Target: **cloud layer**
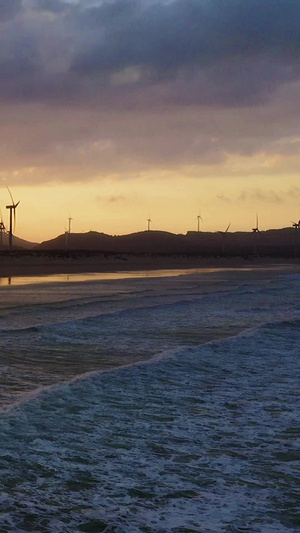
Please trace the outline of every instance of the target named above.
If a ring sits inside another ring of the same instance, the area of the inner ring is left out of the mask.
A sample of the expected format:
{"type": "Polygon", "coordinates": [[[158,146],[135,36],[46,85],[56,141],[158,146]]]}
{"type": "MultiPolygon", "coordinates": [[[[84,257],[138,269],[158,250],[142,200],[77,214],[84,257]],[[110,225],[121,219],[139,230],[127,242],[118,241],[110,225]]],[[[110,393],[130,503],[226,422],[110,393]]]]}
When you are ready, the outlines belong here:
{"type": "Polygon", "coordinates": [[[21,167],[37,167],[42,177],[41,169],[55,168],[55,173],[64,168],[64,179],[71,179],[76,174],[94,177],[97,171],[107,173],[134,173],[149,168],[192,165],[221,165],[230,153],[248,157],[261,151],[286,157],[286,167],[293,166],[293,158],[299,154],[298,130],[300,67],[300,5],[299,0],[120,0],[93,1],[83,0],[2,0],[0,7],[0,101],[6,120],[0,129],[1,139],[2,172],[12,170],[19,160],[21,167]]]}
{"type": "Polygon", "coordinates": [[[122,98],[123,104],[139,96],[140,101],[155,104],[161,101],[185,104],[199,104],[228,106],[253,104],[266,100],[281,85],[299,79],[300,28],[298,22],[300,18],[300,3],[296,0],[185,0],[148,2],[141,0],[120,0],[101,2],[89,7],[89,2],[68,3],[57,0],[23,0],[4,0],[0,6],[1,36],[0,73],[2,81],[0,94],[3,99],[15,98],[19,101],[37,101],[52,102],[71,98],[86,102],[92,98],[106,102],[122,98]]]}

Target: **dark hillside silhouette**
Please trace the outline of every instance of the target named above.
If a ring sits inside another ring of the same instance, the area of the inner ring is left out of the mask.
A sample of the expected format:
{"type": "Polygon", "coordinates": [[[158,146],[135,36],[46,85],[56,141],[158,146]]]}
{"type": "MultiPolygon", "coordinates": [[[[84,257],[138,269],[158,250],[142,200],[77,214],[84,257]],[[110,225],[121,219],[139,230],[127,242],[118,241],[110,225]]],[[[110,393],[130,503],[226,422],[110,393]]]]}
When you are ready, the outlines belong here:
{"type": "Polygon", "coordinates": [[[118,236],[113,236],[92,231],[87,233],[75,233],[63,234],[51,240],[46,241],[37,246],[36,250],[78,251],[83,250],[122,253],[147,253],[219,255],[235,256],[240,255],[266,255],[287,257],[300,254],[300,234],[293,227],[280,229],[255,232],[238,232],[232,233],[228,232],[211,232],[213,233],[190,231],[185,235],[159,231],[146,231],[118,236]]]}

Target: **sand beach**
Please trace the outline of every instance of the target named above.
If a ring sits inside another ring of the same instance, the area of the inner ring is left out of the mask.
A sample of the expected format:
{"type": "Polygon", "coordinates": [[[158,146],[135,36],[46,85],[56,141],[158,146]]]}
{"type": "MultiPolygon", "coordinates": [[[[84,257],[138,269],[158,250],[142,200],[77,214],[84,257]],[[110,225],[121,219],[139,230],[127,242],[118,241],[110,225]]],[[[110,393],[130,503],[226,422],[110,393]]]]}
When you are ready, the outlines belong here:
{"type": "Polygon", "coordinates": [[[185,269],[208,269],[212,268],[231,269],[249,269],[249,271],[260,269],[266,269],[285,270],[291,272],[300,272],[300,259],[273,258],[263,257],[210,257],[180,255],[144,254],[84,253],[62,253],[58,254],[48,253],[37,254],[32,252],[24,253],[15,252],[11,254],[4,254],[0,256],[0,277],[33,276],[41,276],[59,274],[94,273],[164,270],[185,269]]]}

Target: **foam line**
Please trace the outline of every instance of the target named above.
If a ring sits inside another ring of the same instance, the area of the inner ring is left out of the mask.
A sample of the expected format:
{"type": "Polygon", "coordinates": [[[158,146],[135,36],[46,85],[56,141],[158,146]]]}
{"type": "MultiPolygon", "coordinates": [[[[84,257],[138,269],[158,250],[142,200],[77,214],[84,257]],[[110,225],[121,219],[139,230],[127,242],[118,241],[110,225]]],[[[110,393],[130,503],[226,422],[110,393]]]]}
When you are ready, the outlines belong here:
{"type": "Polygon", "coordinates": [[[39,387],[32,391],[24,394],[16,401],[8,405],[0,407],[0,414],[10,412],[38,398],[42,395],[50,391],[59,390],[63,387],[69,386],[73,384],[90,378],[96,376],[100,376],[109,373],[115,373],[128,368],[149,365],[164,360],[170,359],[175,357],[183,351],[190,351],[200,347],[208,346],[225,342],[253,333],[258,330],[261,326],[247,328],[234,335],[226,336],[221,339],[213,339],[195,346],[182,345],[178,348],[174,348],[157,353],[153,356],[146,360],[142,360],[107,369],[95,370],[89,371],[78,375],[68,380],[64,380],[55,384],[39,387]]]}

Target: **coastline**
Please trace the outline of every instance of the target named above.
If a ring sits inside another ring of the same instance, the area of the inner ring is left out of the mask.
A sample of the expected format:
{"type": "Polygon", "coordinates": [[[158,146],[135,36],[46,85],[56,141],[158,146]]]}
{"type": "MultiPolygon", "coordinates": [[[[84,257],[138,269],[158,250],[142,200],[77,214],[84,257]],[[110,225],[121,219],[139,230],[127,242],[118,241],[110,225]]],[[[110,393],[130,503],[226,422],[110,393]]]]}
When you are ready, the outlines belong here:
{"type": "Polygon", "coordinates": [[[19,253],[8,255],[0,255],[0,277],[39,276],[58,274],[105,273],[140,271],[188,269],[247,269],[271,269],[295,273],[300,272],[300,264],[299,259],[288,258],[255,257],[248,258],[238,257],[211,257],[176,255],[148,254],[98,254],[84,254],[71,253],[63,255],[45,254],[40,255],[19,253]]]}

